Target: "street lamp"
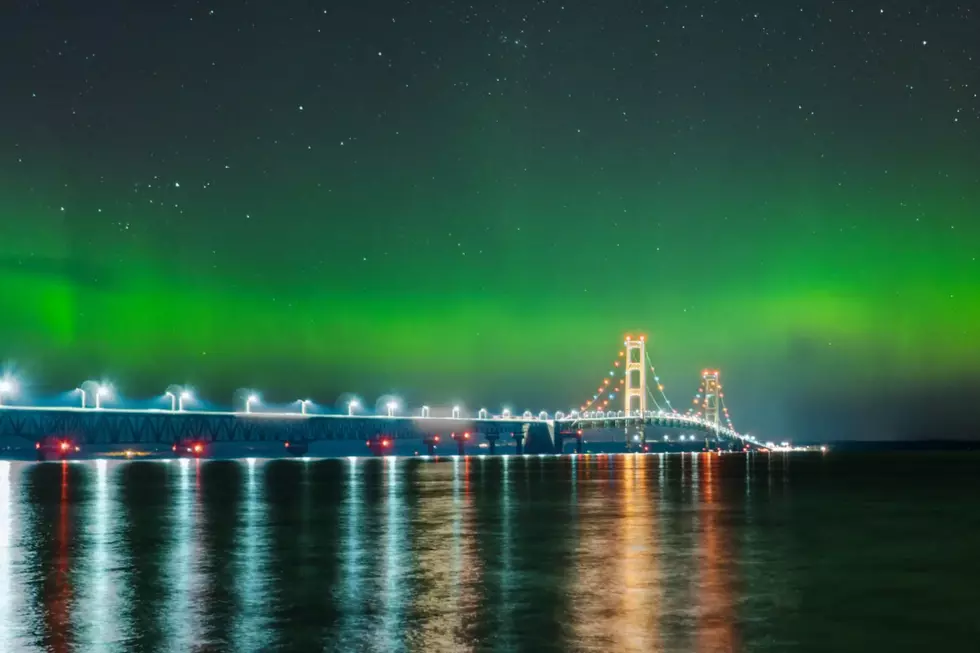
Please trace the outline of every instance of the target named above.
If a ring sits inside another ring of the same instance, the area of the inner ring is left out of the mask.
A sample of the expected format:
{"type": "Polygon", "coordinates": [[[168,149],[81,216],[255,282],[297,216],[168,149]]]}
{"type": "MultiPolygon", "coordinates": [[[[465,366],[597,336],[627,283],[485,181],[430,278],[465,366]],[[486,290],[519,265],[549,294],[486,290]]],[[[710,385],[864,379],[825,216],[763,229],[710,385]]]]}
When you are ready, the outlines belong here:
{"type": "Polygon", "coordinates": [[[458,406],[454,406],[452,410],[452,418],[455,419],[459,419],[460,415],[460,407],[458,406]]]}
{"type": "Polygon", "coordinates": [[[360,405],[357,399],[353,399],[348,402],[348,416],[353,416],[355,409],[359,408],[360,405]]]}
{"type": "Polygon", "coordinates": [[[307,413],[307,406],[313,403],[311,400],[305,399],[303,400],[299,400],[301,410],[301,414],[306,415],[307,413]]]}
{"type": "Polygon", "coordinates": [[[172,392],[168,391],[164,393],[164,397],[169,397],[171,400],[171,412],[175,412],[177,408],[177,396],[172,392]]]}
{"type": "Polygon", "coordinates": [[[3,395],[13,395],[16,393],[17,389],[16,383],[10,378],[0,379],[0,406],[3,406],[3,395]]]}
{"type": "Polygon", "coordinates": [[[394,416],[394,412],[397,407],[397,402],[393,401],[389,401],[387,404],[387,415],[389,418],[394,416]]]}
{"type": "Polygon", "coordinates": [[[111,388],[104,384],[99,384],[95,390],[95,409],[101,409],[101,401],[103,397],[107,398],[111,397],[111,388]]]}
{"type": "Polygon", "coordinates": [[[83,388],[79,387],[74,390],[79,393],[81,397],[81,409],[85,409],[86,405],[86,401],[87,393],[83,388]]]}
{"type": "Polygon", "coordinates": [[[184,408],[184,402],[189,401],[193,401],[193,394],[187,390],[182,390],[178,398],[178,410],[183,412],[184,408]]]}
{"type": "Polygon", "coordinates": [[[429,418],[430,416],[430,407],[426,405],[423,405],[421,409],[421,417],[424,418],[429,418]]]}
{"type": "Polygon", "coordinates": [[[254,403],[259,403],[260,400],[257,394],[251,394],[247,396],[245,404],[245,413],[251,413],[251,405],[254,403]]]}

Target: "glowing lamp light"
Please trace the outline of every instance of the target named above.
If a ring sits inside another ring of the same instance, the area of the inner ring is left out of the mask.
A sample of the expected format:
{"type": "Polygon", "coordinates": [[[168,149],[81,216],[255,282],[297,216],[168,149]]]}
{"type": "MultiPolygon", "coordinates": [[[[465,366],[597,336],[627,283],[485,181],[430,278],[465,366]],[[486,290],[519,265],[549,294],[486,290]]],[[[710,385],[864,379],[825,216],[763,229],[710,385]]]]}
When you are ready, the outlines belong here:
{"type": "Polygon", "coordinates": [[[353,416],[355,409],[359,408],[360,405],[357,399],[348,401],[348,416],[353,416]]]}
{"type": "Polygon", "coordinates": [[[247,396],[245,404],[245,413],[251,413],[252,404],[256,404],[260,402],[260,397],[256,394],[251,394],[247,396]]]}
{"type": "Polygon", "coordinates": [[[99,384],[95,389],[95,409],[101,409],[101,403],[103,398],[110,398],[112,393],[111,392],[111,386],[104,384],[99,384]]]}
{"type": "Polygon", "coordinates": [[[386,405],[387,411],[387,417],[394,417],[394,412],[398,406],[397,402],[393,401],[389,401],[386,405]]]}
{"type": "Polygon", "coordinates": [[[201,453],[203,450],[203,445],[200,443],[196,443],[193,448],[195,453],[201,453]]]}
{"type": "Polygon", "coordinates": [[[2,405],[3,398],[5,395],[10,396],[16,394],[17,390],[17,384],[12,378],[2,378],[0,381],[0,405],[2,405]]]}

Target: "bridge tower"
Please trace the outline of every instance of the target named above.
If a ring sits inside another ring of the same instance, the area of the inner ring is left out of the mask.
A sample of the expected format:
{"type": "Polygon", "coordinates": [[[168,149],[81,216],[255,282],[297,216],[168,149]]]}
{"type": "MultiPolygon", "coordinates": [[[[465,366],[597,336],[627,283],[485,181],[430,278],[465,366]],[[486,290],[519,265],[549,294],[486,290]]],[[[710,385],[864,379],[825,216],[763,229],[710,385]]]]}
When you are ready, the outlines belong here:
{"type": "Polygon", "coordinates": [[[647,395],[646,380],[646,366],[645,337],[641,336],[637,341],[627,336],[625,342],[624,397],[624,416],[632,415],[634,410],[639,410],[641,416],[645,416],[647,411],[646,406],[647,395]],[[638,398],[638,405],[634,406],[633,397],[638,398]]]}
{"type": "Polygon", "coordinates": [[[717,370],[704,370],[702,384],[704,391],[702,409],[705,422],[716,427],[720,427],[720,419],[721,415],[720,404],[720,397],[722,390],[720,382],[720,372],[717,370]]]}

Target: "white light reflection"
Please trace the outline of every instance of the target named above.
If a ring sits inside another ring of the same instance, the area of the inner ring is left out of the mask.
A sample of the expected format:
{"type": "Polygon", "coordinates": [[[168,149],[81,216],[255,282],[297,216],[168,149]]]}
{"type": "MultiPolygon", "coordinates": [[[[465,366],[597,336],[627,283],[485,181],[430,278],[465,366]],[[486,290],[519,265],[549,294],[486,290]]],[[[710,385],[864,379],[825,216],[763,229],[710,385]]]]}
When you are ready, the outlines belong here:
{"type": "Polygon", "coordinates": [[[408,544],[406,540],[408,515],[404,505],[403,480],[398,458],[393,457],[385,458],[386,512],[384,570],[384,584],[382,590],[382,597],[384,613],[382,627],[378,633],[380,650],[389,651],[398,650],[402,644],[405,630],[403,626],[406,602],[404,580],[411,564],[404,559],[408,544]]]}
{"type": "MultiPolygon", "coordinates": [[[[461,459],[457,455],[453,459],[451,540],[450,544],[451,560],[449,575],[449,605],[460,606],[462,596],[461,577],[465,572],[464,568],[462,539],[463,535],[463,517],[464,509],[462,495],[462,488],[461,459]]],[[[461,610],[457,609],[453,611],[453,631],[459,632],[463,627],[461,610]]]]}
{"type": "Polygon", "coordinates": [[[236,540],[242,544],[234,551],[239,612],[233,626],[233,651],[254,651],[267,650],[271,644],[270,639],[272,632],[268,627],[269,595],[267,563],[270,546],[262,471],[256,469],[256,458],[247,458],[247,475],[245,495],[240,511],[239,523],[242,535],[236,540]]]}
{"type": "MultiPolygon", "coordinates": [[[[200,558],[202,554],[200,543],[202,539],[196,531],[199,526],[200,516],[197,493],[191,477],[190,460],[181,457],[177,471],[178,476],[171,511],[172,534],[167,564],[164,574],[167,598],[165,613],[167,637],[174,650],[190,651],[201,641],[203,635],[199,618],[201,611],[207,607],[202,604],[203,584],[200,558]]],[[[200,482],[200,462],[195,465],[195,481],[200,482]]]]}
{"type": "Polygon", "coordinates": [[[345,646],[352,650],[364,649],[364,631],[360,617],[360,609],[362,605],[362,589],[365,561],[362,516],[362,487],[364,482],[359,474],[357,457],[349,456],[348,462],[346,495],[342,506],[340,527],[344,534],[342,555],[341,595],[342,617],[336,640],[332,646],[324,646],[324,650],[341,650],[341,646],[345,646]]]}
{"type": "MultiPolygon", "coordinates": [[[[454,504],[453,533],[454,531],[453,555],[452,588],[450,604],[456,606],[472,606],[479,603],[483,573],[483,562],[479,554],[472,474],[473,458],[468,456],[460,460],[455,461],[453,490],[454,504]]],[[[464,620],[466,613],[461,609],[457,611],[457,632],[466,626],[464,620]]]]}
{"type": "Polygon", "coordinates": [[[514,603],[513,598],[515,583],[513,545],[513,517],[514,509],[512,503],[513,485],[509,470],[509,456],[504,455],[502,463],[501,501],[501,528],[502,532],[501,551],[501,575],[500,579],[501,599],[501,604],[498,610],[498,626],[497,630],[501,648],[505,650],[512,650],[518,647],[514,637],[514,603]]]}
{"type": "Polygon", "coordinates": [[[752,461],[753,457],[751,453],[747,453],[744,455],[745,461],[745,483],[746,505],[747,507],[752,504],[748,501],[751,497],[751,481],[752,461]]]}
{"type": "Polygon", "coordinates": [[[113,502],[114,484],[110,482],[110,468],[107,459],[95,460],[96,479],[90,517],[85,520],[93,525],[87,534],[91,537],[90,547],[83,549],[89,553],[82,562],[83,568],[80,605],[90,609],[91,613],[78,615],[86,644],[100,650],[113,650],[112,644],[117,642],[130,630],[119,623],[118,619],[122,611],[120,589],[126,587],[126,580],[120,577],[125,566],[120,561],[114,543],[118,537],[113,524],[113,502]]]}
{"type": "Polygon", "coordinates": [[[11,491],[11,463],[7,461],[0,461],[0,641],[13,648],[21,645],[13,627],[16,622],[14,617],[15,607],[25,605],[23,598],[14,593],[13,574],[14,561],[12,540],[15,528],[14,509],[14,498],[11,491]]]}

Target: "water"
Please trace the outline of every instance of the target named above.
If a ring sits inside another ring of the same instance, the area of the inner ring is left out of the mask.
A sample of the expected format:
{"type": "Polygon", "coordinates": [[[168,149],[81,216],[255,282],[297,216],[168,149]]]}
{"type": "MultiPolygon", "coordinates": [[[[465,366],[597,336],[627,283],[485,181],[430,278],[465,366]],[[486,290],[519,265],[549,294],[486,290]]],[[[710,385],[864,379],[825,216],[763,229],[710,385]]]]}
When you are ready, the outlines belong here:
{"type": "Polygon", "coordinates": [[[0,461],[0,651],[628,651],[870,651],[976,650],[980,569],[979,456],[967,454],[805,455],[711,455],[466,458],[436,463],[415,459],[27,463],[0,461]]]}

